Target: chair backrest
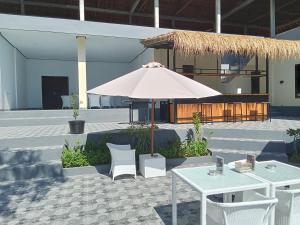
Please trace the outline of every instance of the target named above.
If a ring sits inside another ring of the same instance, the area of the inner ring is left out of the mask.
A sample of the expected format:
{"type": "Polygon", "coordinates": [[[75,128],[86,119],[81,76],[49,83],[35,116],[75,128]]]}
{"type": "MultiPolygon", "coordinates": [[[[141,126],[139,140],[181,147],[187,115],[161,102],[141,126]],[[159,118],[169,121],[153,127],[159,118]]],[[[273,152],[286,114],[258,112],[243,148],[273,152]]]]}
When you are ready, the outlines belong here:
{"type": "Polygon", "coordinates": [[[89,102],[89,106],[92,107],[100,107],[100,96],[98,95],[88,95],[89,102]]]}
{"type": "Polygon", "coordinates": [[[135,164],[135,149],[125,150],[119,150],[112,148],[110,151],[113,163],[116,165],[120,162],[124,163],[125,162],[132,164],[135,164]]]}
{"type": "Polygon", "coordinates": [[[118,164],[118,161],[129,161],[133,163],[135,163],[135,150],[131,148],[129,144],[127,145],[118,145],[110,143],[105,144],[107,145],[110,151],[111,156],[113,164],[118,164]]]}
{"type": "Polygon", "coordinates": [[[111,107],[110,96],[101,96],[101,106],[104,107],[111,107]]]}
{"type": "Polygon", "coordinates": [[[278,197],[279,203],[276,209],[277,210],[279,210],[283,212],[286,211],[286,215],[289,222],[288,224],[291,225],[298,225],[300,220],[300,189],[289,189],[287,190],[278,190],[277,189],[276,194],[277,199],[278,197]]]}
{"type": "Polygon", "coordinates": [[[217,208],[218,208],[217,212],[222,213],[219,216],[223,217],[223,223],[221,224],[230,225],[267,225],[268,220],[270,211],[277,203],[277,199],[266,199],[268,200],[252,201],[247,202],[229,203],[211,203],[217,208]]]}
{"type": "Polygon", "coordinates": [[[71,107],[71,105],[70,96],[68,95],[63,95],[61,96],[62,102],[62,107],[71,107]]]}

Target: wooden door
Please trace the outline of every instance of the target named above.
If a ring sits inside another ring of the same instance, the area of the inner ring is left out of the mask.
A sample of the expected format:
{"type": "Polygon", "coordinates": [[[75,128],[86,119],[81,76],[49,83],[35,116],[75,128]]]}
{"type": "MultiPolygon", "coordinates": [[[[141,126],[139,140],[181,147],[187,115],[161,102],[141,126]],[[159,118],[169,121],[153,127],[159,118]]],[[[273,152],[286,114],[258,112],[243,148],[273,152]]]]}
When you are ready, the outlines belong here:
{"type": "Polygon", "coordinates": [[[64,95],[69,95],[69,88],[68,77],[46,76],[42,76],[42,97],[43,109],[59,109],[62,107],[62,103],[61,96],[64,95]]]}

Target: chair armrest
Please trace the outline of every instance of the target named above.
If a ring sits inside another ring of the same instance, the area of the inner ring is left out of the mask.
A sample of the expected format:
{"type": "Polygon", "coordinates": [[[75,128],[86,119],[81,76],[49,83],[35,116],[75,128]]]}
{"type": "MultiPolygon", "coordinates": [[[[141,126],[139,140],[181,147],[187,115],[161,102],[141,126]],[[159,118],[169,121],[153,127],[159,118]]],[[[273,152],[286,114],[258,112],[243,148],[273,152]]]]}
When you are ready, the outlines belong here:
{"type": "Polygon", "coordinates": [[[219,205],[219,204],[208,199],[207,200],[207,215],[211,221],[216,224],[221,225],[225,224],[225,222],[224,213],[222,209],[219,205]]]}

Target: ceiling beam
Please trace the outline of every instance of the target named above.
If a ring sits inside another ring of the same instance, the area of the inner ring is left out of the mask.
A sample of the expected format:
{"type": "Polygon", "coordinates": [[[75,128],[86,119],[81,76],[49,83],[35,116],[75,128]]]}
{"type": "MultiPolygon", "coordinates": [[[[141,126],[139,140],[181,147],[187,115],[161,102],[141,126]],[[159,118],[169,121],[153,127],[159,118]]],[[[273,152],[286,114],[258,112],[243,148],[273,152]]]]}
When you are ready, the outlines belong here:
{"type": "Polygon", "coordinates": [[[139,6],[139,11],[143,9],[147,4],[149,0],[143,0],[143,1],[140,7],[139,6]]]}
{"type": "MultiPolygon", "coordinates": [[[[38,2],[26,0],[23,4],[30,6],[36,6],[45,7],[60,8],[65,9],[74,10],[78,11],[78,5],[71,5],[52,3],[38,2]]],[[[185,22],[191,22],[196,23],[209,24],[214,25],[215,22],[210,20],[204,20],[195,18],[183,17],[174,16],[160,15],[160,19],[171,20],[185,22]]],[[[130,16],[130,12],[128,11],[117,10],[111,9],[107,9],[91,7],[86,6],[85,9],[86,12],[93,12],[104,13],[130,16]]],[[[144,13],[136,13],[138,12],[131,14],[134,16],[139,17],[154,18],[154,14],[144,13]]],[[[234,23],[224,22],[223,25],[225,26],[240,27],[244,27],[244,24],[234,23]]],[[[248,28],[267,30],[269,29],[268,27],[253,25],[248,25],[248,28]]],[[[0,3],[10,3],[19,4],[19,0],[0,0],[0,3]]]]}
{"type": "MultiPolygon", "coordinates": [[[[299,0],[292,0],[288,2],[287,2],[284,4],[278,7],[276,7],[275,12],[277,12],[288,6],[297,2],[299,0]]],[[[249,21],[249,23],[253,23],[265,17],[270,15],[270,12],[268,12],[266,13],[256,17],[249,21]]]]}
{"type": "Polygon", "coordinates": [[[130,14],[132,15],[135,11],[137,7],[140,2],[140,0],[135,0],[135,1],[132,6],[130,10],[130,14]]]}
{"type": "Polygon", "coordinates": [[[100,7],[101,3],[101,0],[98,0],[97,3],[97,8],[100,7]]]}
{"type": "Polygon", "coordinates": [[[226,13],[222,16],[222,20],[223,20],[231,16],[242,9],[254,2],[256,0],[248,0],[246,1],[245,1],[228,12],[226,13]]]}
{"type": "Polygon", "coordinates": [[[179,15],[183,10],[191,4],[193,0],[188,0],[184,3],[186,4],[184,4],[175,12],[175,16],[179,15]]]}
{"type": "Polygon", "coordinates": [[[288,12],[283,11],[279,12],[290,16],[300,16],[300,12],[288,12]]]}
{"type": "Polygon", "coordinates": [[[294,27],[294,25],[300,25],[300,18],[296,19],[285,24],[283,24],[277,27],[277,31],[280,32],[282,32],[286,30],[290,27],[294,27]]]}
{"type": "Polygon", "coordinates": [[[25,11],[24,0],[20,0],[20,10],[22,15],[25,15],[25,11]]]}

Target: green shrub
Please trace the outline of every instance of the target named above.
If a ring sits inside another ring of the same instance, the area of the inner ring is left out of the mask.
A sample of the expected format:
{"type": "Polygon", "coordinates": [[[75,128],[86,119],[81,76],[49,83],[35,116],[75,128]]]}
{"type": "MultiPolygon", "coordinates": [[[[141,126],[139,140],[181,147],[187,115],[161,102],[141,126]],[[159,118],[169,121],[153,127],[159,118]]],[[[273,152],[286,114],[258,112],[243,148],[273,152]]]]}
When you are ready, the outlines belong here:
{"type": "Polygon", "coordinates": [[[65,143],[62,153],[62,158],[61,156],[63,167],[67,168],[70,167],[80,167],[89,165],[86,155],[84,153],[84,146],[79,144],[81,143],[78,140],[73,148],[71,147],[70,146],[68,142],[65,143]]]}
{"type": "Polygon", "coordinates": [[[160,147],[157,152],[164,156],[164,157],[169,158],[174,158],[179,157],[178,154],[181,148],[181,142],[178,140],[173,141],[175,142],[169,142],[167,146],[165,147],[160,147]]]}
{"type": "Polygon", "coordinates": [[[292,153],[289,158],[289,161],[292,162],[299,163],[300,161],[300,154],[296,152],[292,152],[292,153]]]}
{"type": "Polygon", "coordinates": [[[73,116],[74,120],[78,120],[77,119],[79,115],[79,108],[78,95],[76,94],[72,94],[71,99],[71,105],[73,113],[73,116]]]}
{"type": "Polygon", "coordinates": [[[208,155],[207,145],[207,141],[203,140],[193,140],[183,143],[182,142],[181,148],[178,154],[179,157],[189,157],[204,156],[208,155]]]}
{"type": "Polygon", "coordinates": [[[293,144],[292,155],[296,155],[298,154],[297,145],[297,141],[300,137],[300,129],[291,129],[291,128],[287,130],[286,133],[291,137],[293,137],[293,144]]]}
{"type": "Polygon", "coordinates": [[[61,159],[64,168],[75,167],[79,167],[91,165],[97,165],[110,163],[110,154],[108,149],[106,145],[106,141],[107,139],[106,138],[98,144],[94,142],[89,141],[86,145],[81,145],[79,141],[76,142],[75,146],[71,147],[67,141],[66,142],[63,148],[61,159]]]}

